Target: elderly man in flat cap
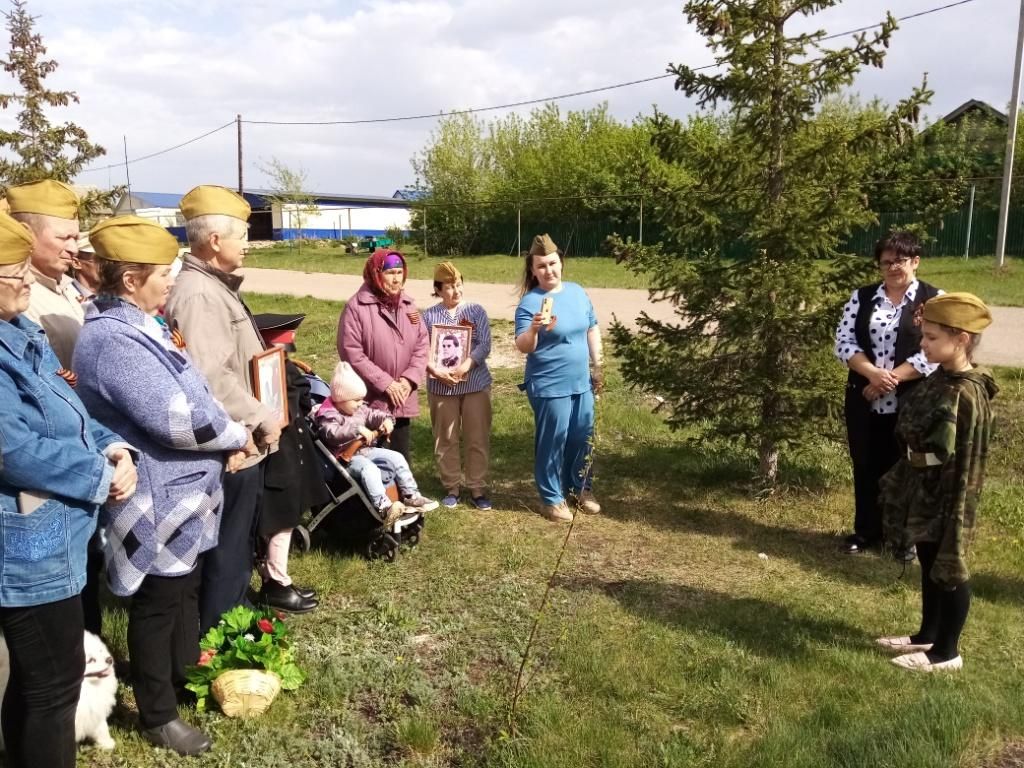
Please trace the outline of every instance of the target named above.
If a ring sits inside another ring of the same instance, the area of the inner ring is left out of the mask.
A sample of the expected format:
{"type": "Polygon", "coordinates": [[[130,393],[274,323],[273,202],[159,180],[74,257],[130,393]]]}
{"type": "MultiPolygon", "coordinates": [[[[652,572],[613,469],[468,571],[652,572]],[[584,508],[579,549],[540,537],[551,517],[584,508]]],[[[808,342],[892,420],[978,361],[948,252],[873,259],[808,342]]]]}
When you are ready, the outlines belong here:
{"type": "Polygon", "coordinates": [[[281,431],[278,414],[254,397],[250,369],[251,358],[267,349],[251,316],[239,293],[242,277],[236,273],[247,254],[249,205],[241,196],[225,187],[202,185],[185,194],[180,203],[190,247],[165,308],[165,318],[182,336],[193,360],[207,378],[214,396],[222,403],[231,418],[247,425],[260,452],[248,459],[237,473],[225,475],[223,508],[218,546],[206,554],[200,594],[200,622],[203,633],[218,622],[223,612],[246,602],[254,560],[256,527],[264,481],[262,459],[276,447],[281,431]]]}
{"type": "Polygon", "coordinates": [[[25,316],[43,328],[58,359],[65,369],[70,369],[73,349],[84,320],[84,313],[68,272],[78,251],[79,226],[78,215],[79,198],[70,186],[56,180],[43,180],[8,188],[7,197],[12,216],[27,225],[35,235],[36,243],[31,258],[31,269],[36,279],[31,289],[30,306],[25,316]]]}

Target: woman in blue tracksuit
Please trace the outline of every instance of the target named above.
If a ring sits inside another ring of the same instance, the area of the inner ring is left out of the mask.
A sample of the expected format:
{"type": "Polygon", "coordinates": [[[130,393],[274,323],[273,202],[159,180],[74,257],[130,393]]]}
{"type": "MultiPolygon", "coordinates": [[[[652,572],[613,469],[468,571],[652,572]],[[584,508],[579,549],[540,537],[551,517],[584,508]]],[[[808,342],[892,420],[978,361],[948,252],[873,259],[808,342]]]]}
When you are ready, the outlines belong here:
{"type": "Polygon", "coordinates": [[[27,260],[35,242],[26,227],[0,212],[0,625],[10,654],[10,678],[3,701],[2,724],[8,766],[70,768],[75,765],[75,716],[85,668],[83,610],[80,594],[85,583],[87,545],[96,527],[98,507],[107,500],[122,501],[134,494],[137,478],[131,448],[121,438],[92,419],[70,385],[75,376],[62,368],[40,327],[24,317],[34,277],[27,260]]]}
{"type": "Polygon", "coordinates": [[[597,514],[601,510],[591,491],[590,459],[594,426],[594,395],[602,386],[602,348],[600,331],[592,303],[579,284],[562,281],[562,259],[554,242],[547,234],[536,236],[525,262],[523,294],[515,314],[515,342],[518,350],[527,355],[525,381],[521,388],[526,391],[535,417],[535,480],[544,508],[544,517],[557,521],[570,521],[574,517],[566,498],[580,511],[597,514]],[[550,321],[542,311],[544,300],[552,299],[550,321]]]}

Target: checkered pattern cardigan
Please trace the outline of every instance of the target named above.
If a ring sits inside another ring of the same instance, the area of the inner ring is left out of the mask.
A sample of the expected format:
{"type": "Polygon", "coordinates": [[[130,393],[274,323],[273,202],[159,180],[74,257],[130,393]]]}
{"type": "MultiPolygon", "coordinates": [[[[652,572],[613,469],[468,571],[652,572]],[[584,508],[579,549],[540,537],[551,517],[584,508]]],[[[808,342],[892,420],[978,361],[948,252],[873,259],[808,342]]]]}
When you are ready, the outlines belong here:
{"type": "Polygon", "coordinates": [[[77,391],[93,418],[119,434],[140,451],[137,491],[128,501],[103,505],[99,524],[106,526],[105,554],[111,591],[122,597],[135,593],[146,575],[179,576],[193,571],[199,554],[215,546],[218,538],[224,451],[242,448],[248,439],[244,425],[231,420],[212,395],[202,374],[172,343],[165,327],[130,303],[101,296],[89,312],[75,348],[74,369],[78,377],[77,391]]]}

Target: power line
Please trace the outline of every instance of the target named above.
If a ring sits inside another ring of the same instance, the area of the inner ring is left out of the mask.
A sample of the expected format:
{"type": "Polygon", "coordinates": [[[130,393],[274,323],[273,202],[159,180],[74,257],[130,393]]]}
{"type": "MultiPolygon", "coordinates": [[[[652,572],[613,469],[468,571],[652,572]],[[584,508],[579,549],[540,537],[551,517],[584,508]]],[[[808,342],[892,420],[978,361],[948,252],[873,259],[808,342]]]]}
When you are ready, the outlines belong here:
{"type": "MultiPolygon", "coordinates": [[[[320,121],[293,121],[243,120],[242,122],[254,125],[284,125],[307,126],[355,125],[432,119],[447,115],[470,114],[522,107],[618,89],[674,77],[675,73],[666,73],[660,75],[562,94],[496,105],[443,112],[378,118],[320,121]]],[[[977,0],[959,0],[947,4],[897,18],[896,21],[904,21],[918,18],[959,6],[975,2],[977,0]]],[[[871,30],[880,27],[884,22],[878,23],[821,37],[819,43],[871,30]]],[[[715,68],[719,64],[710,64],[694,68],[693,72],[715,68]]]]}
{"type": "MultiPolygon", "coordinates": [[[[444,112],[380,118],[328,121],[274,121],[244,120],[240,122],[255,125],[293,125],[297,126],[328,125],[355,125],[433,119],[444,115],[471,114],[528,106],[619,89],[675,77],[672,72],[660,75],[562,94],[497,105],[444,112]]],[[[231,120],[223,125],[181,143],[149,154],[117,163],[81,170],[81,174],[113,169],[154,158],[192,144],[236,124],[237,120],[231,120]]],[[[973,0],[958,0],[947,4],[897,18],[897,22],[918,18],[977,1],[973,0]]],[[[882,23],[878,23],[822,37],[822,42],[878,28],[882,23]]],[[[714,68],[718,63],[695,68],[693,72],[714,68]]]]}
{"type": "Polygon", "coordinates": [[[117,168],[127,165],[150,159],[179,149],[196,142],[236,124],[236,120],[232,120],[225,124],[193,138],[168,148],[135,158],[131,159],[127,159],[122,163],[116,163],[105,166],[101,166],[85,169],[78,173],[86,173],[117,168]]]}

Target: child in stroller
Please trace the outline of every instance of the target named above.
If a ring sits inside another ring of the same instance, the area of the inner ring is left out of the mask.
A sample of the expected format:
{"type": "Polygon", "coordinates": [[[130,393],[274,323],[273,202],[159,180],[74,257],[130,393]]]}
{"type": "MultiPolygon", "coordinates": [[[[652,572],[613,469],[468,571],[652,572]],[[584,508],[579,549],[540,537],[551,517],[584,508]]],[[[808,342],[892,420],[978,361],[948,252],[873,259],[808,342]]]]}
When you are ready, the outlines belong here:
{"type": "Polygon", "coordinates": [[[348,362],[338,362],[331,380],[331,396],[314,410],[313,418],[319,438],[329,448],[348,461],[348,470],[358,481],[376,507],[385,526],[391,525],[410,508],[421,513],[431,511],[438,507],[438,503],[421,495],[407,462],[399,452],[375,446],[378,437],[390,435],[395,423],[388,413],[368,407],[364,401],[367,391],[364,383],[348,362]],[[394,477],[401,499],[393,502],[387,495],[381,471],[394,477]]]}

